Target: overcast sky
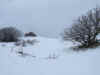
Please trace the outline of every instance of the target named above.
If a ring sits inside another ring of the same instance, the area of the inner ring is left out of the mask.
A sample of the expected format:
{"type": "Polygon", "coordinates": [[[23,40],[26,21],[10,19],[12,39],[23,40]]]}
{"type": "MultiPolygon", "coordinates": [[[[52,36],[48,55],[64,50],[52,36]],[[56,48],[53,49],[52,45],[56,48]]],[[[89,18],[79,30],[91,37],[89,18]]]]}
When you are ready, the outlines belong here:
{"type": "Polygon", "coordinates": [[[71,25],[72,21],[76,19],[76,18],[82,14],[86,13],[89,9],[96,7],[100,1],[100,0],[0,0],[0,25],[1,27],[8,26],[16,26],[20,29],[24,31],[33,31],[39,34],[40,35],[50,37],[55,37],[57,36],[62,32],[63,28],[68,27],[71,25]]]}

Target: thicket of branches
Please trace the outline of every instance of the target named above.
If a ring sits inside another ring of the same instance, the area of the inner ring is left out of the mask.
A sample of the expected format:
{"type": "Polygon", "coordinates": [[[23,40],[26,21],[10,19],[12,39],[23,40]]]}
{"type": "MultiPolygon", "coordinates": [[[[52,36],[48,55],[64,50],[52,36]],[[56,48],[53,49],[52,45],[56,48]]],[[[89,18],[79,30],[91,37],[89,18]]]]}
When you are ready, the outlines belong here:
{"type": "Polygon", "coordinates": [[[27,32],[29,33],[25,33],[24,36],[27,37],[36,37],[37,35],[33,32],[27,32]]]}
{"type": "Polygon", "coordinates": [[[78,42],[82,45],[80,46],[89,47],[97,43],[98,43],[97,36],[100,32],[100,8],[98,7],[95,8],[87,12],[89,13],[86,14],[81,16],[76,20],[75,21],[72,25],[73,26],[69,29],[65,29],[64,34],[64,38],[65,40],[69,40],[73,41],[78,42]]]}
{"type": "Polygon", "coordinates": [[[1,29],[0,30],[0,42],[15,42],[19,40],[17,39],[21,36],[22,36],[21,30],[20,32],[18,29],[17,29],[13,27],[6,27],[1,29]]]}

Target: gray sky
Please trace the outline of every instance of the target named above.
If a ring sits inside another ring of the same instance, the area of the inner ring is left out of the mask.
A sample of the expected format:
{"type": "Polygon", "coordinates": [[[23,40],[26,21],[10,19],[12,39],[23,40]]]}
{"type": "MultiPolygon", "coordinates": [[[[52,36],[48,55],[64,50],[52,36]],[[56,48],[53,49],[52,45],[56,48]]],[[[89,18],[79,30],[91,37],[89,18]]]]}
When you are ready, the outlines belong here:
{"type": "Polygon", "coordinates": [[[55,37],[59,35],[63,30],[63,28],[70,26],[73,20],[74,20],[79,16],[82,14],[86,13],[89,9],[96,7],[96,3],[97,5],[100,1],[100,0],[0,0],[0,25],[1,27],[8,26],[16,26],[20,29],[24,31],[33,31],[39,34],[40,35],[50,37],[55,37]]]}

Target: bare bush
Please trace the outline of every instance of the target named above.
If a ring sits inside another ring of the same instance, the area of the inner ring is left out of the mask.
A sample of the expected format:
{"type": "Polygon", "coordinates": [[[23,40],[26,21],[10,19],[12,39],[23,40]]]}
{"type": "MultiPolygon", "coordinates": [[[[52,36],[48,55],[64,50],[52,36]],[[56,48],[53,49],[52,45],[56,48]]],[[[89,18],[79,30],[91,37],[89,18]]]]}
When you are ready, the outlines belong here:
{"type": "Polygon", "coordinates": [[[87,14],[80,17],[73,23],[71,28],[69,29],[65,29],[64,34],[64,40],[69,40],[73,41],[78,42],[81,44],[81,47],[87,47],[94,46],[97,42],[98,44],[97,36],[100,32],[100,8],[96,7],[98,8],[94,8],[94,9],[89,11],[87,14]]]}
{"type": "Polygon", "coordinates": [[[29,37],[36,37],[37,35],[33,32],[29,32],[24,34],[26,35],[24,36],[29,37]]]}
{"type": "Polygon", "coordinates": [[[29,39],[27,40],[22,40],[15,42],[16,43],[13,45],[18,46],[26,47],[28,45],[33,45],[38,42],[36,39],[31,40],[29,39]]]}
{"type": "Polygon", "coordinates": [[[27,44],[28,43],[24,40],[19,41],[15,42],[15,46],[20,46],[25,47],[27,44]]]}
{"type": "Polygon", "coordinates": [[[31,45],[33,45],[38,41],[35,39],[31,40],[27,40],[26,42],[31,45]]]}
{"type": "Polygon", "coordinates": [[[52,60],[50,59],[54,60],[59,58],[60,56],[58,54],[52,53],[54,54],[49,54],[49,56],[44,59],[52,60]]]}
{"type": "Polygon", "coordinates": [[[16,41],[14,45],[16,46],[20,46],[21,44],[20,40],[19,42],[18,40],[17,43],[16,41]]]}
{"type": "Polygon", "coordinates": [[[0,30],[0,41],[3,42],[13,42],[18,41],[19,37],[22,35],[20,31],[17,29],[13,27],[6,27],[1,29],[0,30]]]}

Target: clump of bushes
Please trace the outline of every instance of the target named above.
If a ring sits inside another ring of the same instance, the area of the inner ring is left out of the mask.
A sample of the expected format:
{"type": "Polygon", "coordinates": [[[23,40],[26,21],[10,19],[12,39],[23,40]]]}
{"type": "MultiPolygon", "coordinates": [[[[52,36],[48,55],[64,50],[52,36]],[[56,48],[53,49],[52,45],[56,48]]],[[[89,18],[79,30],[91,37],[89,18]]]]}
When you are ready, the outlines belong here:
{"type": "Polygon", "coordinates": [[[22,35],[21,31],[20,31],[17,29],[13,27],[7,27],[0,29],[0,42],[15,42],[19,40],[19,37],[23,36],[22,35]]]}
{"type": "Polygon", "coordinates": [[[97,38],[97,37],[100,33],[100,8],[98,7],[97,7],[92,10],[88,11],[88,13],[79,17],[80,18],[76,19],[74,23],[73,23],[71,28],[69,29],[65,29],[64,34],[64,40],[70,40],[76,42],[77,42],[81,45],[78,46],[78,48],[89,48],[96,47],[100,45],[100,43],[97,38]]]}
{"type": "Polygon", "coordinates": [[[29,40],[22,40],[15,42],[16,47],[17,46],[21,46],[24,47],[28,45],[33,45],[38,42],[36,39],[31,40],[27,39],[29,40]]]}
{"type": "Polygon", "coordinates": [[[27,32],[29,33],[25,33],[25,37],[36,37],[37,35],[33,32],[27,32]]]}

